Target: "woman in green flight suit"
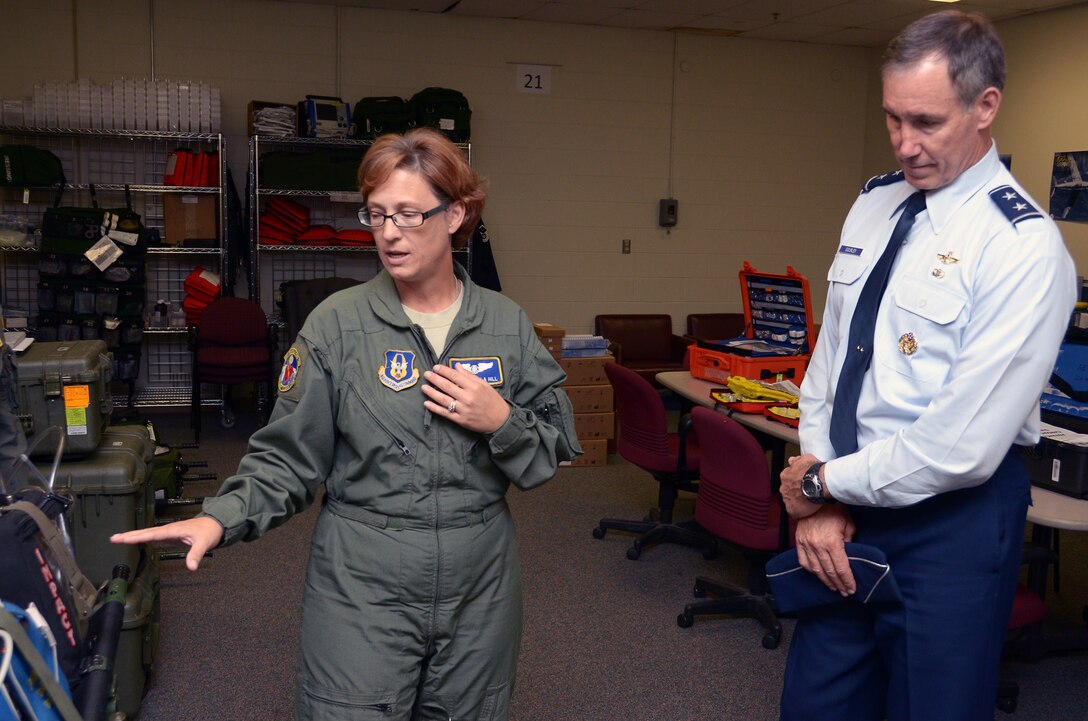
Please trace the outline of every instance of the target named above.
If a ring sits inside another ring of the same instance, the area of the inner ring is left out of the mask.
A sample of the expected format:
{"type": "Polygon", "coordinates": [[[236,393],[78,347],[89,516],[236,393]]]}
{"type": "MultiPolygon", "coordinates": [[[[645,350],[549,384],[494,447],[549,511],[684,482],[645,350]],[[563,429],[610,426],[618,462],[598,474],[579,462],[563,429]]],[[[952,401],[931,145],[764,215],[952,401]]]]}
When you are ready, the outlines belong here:
{"type": "Polygon", "coordinates": [[[320,484],[325,484],[324,506],[313,535],[304,599],[296,718],[320,721],[367,719],[505,719],[516,670],[521,631],[521,590],[515,531],[504,497],[510,481],[527,490],[552,478],[559,462],[579,455],[570,403],[560,386],[565,374],[540,344],[525,313],[509,299],[475,285],[452,257],[453,246],[463,247],[479,218],[487,191],[456,146],[436,132],[422,129],[378,138],[359,168],[362,222],[372,228],[384,270],[367,283],[335,294],[311,313],[284,362],[279,381],[280,396],[268,425],[255,432],[238,470],[196,518],[115,536],[114,542],[183,541],[190,545],[186,564],[194,571],[205,551],[218,545],[257,538],[311,503],[320,484]]]}

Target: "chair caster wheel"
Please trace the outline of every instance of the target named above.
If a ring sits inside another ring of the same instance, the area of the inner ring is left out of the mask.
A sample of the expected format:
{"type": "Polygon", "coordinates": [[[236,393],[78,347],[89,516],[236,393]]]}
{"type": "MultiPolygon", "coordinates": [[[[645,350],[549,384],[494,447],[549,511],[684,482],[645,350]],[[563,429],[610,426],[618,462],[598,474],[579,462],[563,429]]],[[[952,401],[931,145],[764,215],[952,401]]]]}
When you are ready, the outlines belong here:
{"type": "Polygon", "coordinates": [[[780,632],[778,633],[769,632],[762,637],[762,645],[765,649],[772,650],[778,647],[780,640],[780,632]]]}
{"type": "Polygon", "coordinates": [[[698,583],[696,583],[693,588],[692,595],[696,598],[703,598],[706,596],[706,592],[704,588],[698,583]]]}
{"type": "Polygon", "coordinates": [[[627,550],[626,555],[628,559],[634,561],[639,559],[641,554],[641,549],[636,546],[632,546],[627,550]]]}
{"type": "Polygon", "coordinates": [[[677,623],[679,627],[684,628],[690,628],[693,624],[693,617],[685,613],[680,613],[677,618],[677,623]]]}
{"type": "Polygon", "coordinates": [[[228,429],[234,427],[236,422],[236,417],[232,410],[225,409],[221,411],[220,418],[220,425],[224,428],[228,429]]]}
{"type": "Polygon", "coordinates": [[[595,539],[603,539],[605,536],[605,529],[599,528],[601,527],[597,527],[592,530],[592,534],[595,539]]]}

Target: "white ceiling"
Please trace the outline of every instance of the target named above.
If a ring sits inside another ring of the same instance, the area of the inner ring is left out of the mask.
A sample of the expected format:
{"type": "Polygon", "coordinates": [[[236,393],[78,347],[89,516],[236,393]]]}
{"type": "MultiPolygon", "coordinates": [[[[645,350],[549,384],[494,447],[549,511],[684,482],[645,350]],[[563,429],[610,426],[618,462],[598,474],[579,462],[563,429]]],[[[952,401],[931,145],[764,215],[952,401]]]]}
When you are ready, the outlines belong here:
{"type": "Polygon", "coordinates": [[[656,30],[671,30],[727,36],[859,46],[882,46],[911,21],[930,12],[950,7],[968,11],[978,11],[996,21],[1066,6],[1085,4],[1088,0],[966,0],[949,4],[932,0],[290,0],[366,8],[414,11],[441,14],[656,30]]]}

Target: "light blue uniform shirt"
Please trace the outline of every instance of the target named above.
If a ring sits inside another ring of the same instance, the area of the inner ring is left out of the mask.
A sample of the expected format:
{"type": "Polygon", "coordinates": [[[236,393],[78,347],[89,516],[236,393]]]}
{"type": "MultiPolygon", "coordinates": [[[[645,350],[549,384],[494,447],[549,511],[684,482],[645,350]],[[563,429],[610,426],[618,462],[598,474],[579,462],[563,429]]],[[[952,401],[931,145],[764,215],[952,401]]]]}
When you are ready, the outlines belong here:
{"type": "Polygon", "coordinates": [[[830,493],[847,504],[889,507],[910,505],[940,493],[981,484],[990,477],[1012,444],[1030,445],[1039,441],[1039,396],[1052,370],[1077,294],[1075,268],[1054,222],[1042,213],[1001,163],[994,145],[984,157],[947,186],[927,193],[927,210],[920,213],[895,262],[876,322],[871,369],[865,376],[857,411],[858,452],[837,459],[829,438],[831,411],[854,308],[870,269],[884,249],[906,200],[916,190],[905,181],[876,186],[858,198],[845,221],[839,247],[828,274],[829,288],[821,332],[802,385],[800,435],[802,450],[826,461],[825,476],[830,493]],[[1005,211],[989,194],[998,188],[1005,211]]]}

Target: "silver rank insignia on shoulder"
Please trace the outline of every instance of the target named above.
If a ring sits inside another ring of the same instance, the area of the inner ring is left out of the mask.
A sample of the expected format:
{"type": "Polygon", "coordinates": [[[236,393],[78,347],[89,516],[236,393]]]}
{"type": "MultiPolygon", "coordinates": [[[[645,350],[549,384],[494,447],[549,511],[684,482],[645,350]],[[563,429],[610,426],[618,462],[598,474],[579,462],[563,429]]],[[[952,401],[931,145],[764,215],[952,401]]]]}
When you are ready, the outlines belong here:
{"type": "Polygon", "coordinates": [[[998,208],[1013,225],[1030,218],[1043,218],[1043,213],[1028,202],[1009,184],[990,190],[989,195],[998,208]]]}
{"type": "Polygon", "coordinates": [[[898,343],[899,350],[905,355],[911,355],[915,353],[918,347],[917,341],[912,332],[907,332],[900,336],[898,343]]]}
{"type": "Polygon", "coordinates": [[[412,387],[418,382],[420,375],[419,369],[415,367],[415,352],[407,350],[394,350],[385,350],[384,357],[385,361],[378,369],[379,382],[397,392],[412,387]]]}
{"type": "Polygon", "coordinates": [[[500,386],[504,381],[501,359],[495,355],[487,357],[473,357],[451,358],[449,362],[450,367],[454,367],[458,364],[492,386],[500,386]]]}
{"type": "Polygon", "coordinates": [[[931,271],[931,275],[935,278],[940,279],[944,279],[945,273],[940,267],[936,267],[931,271]]]}
{"type": "Polygon", "coordinates": [[[946,264],[954,264],[959,262],[959,259],[955,257],[954,252],[951,250],[946,253],[938,253],[937,256],[941,263],[946,264]]]}

